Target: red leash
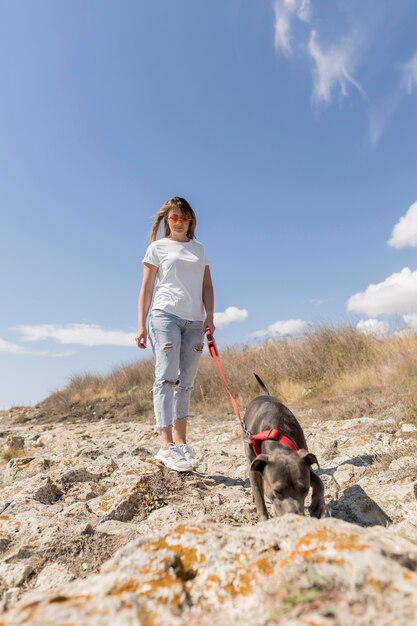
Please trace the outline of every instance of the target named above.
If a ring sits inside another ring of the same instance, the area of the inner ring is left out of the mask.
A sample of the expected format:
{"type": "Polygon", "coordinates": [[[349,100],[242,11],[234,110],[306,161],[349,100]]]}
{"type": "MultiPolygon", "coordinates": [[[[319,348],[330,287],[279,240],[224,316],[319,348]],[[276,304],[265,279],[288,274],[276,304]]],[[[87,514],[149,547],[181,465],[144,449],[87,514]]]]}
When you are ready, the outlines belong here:
{"type": "Polygon", "coordinates": [[[236,416],[241,426],[245,436],[245,440],[248,442],[256,456],[261,455],[262,442],[268,440],[274,440],[296,451],[298,449],[294,442],[276,429],[272,429],[253,435],[246,429],[241,418],[238,406],[229,388],[218,359],[218,350],[213,335],[208,327],[205,331],[206,338],[209,351],[216,364],[219,374],[228,393],[236,416]]]}
{"type": "Polygon", "coordinates": [[[208,348],[211,355],[214,360],[220,376],[226,389],[228,393],[236,416],[239,421],[241,426],[246,434],[246,430],[243,424],[238,406],[230,390],[225,377],[221,368],[218,358],[218,352],[216,344],[213,335],[208,327],[205,332],[208,348]]]}

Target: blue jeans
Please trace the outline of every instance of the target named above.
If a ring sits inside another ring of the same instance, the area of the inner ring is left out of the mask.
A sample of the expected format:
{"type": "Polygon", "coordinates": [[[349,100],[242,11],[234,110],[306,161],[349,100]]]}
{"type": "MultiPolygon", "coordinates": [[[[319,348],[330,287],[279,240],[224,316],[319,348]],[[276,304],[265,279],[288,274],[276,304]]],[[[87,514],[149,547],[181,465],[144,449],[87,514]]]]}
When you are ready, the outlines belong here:
{"type": "Polygon", "coordinates": [[[155,379],[153,390],[154,409],[157,426],[160,428],[172,426],[174,421],[187,418],[189,414],[189,408],[190,396],[203,348],[203,321],[189,321],[159,309],[153,309],[150,316],[148,333],[155,360],[155,379]]]}

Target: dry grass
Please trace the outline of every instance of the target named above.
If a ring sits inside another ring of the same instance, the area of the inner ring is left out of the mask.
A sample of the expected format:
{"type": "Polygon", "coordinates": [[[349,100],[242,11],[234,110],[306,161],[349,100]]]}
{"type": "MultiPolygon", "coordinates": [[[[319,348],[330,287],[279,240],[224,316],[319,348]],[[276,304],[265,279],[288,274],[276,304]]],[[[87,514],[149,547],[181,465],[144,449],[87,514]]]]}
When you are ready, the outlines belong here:
{"type": "MultiPolygon", "coordinates": [[[[220,361],[233,394],[242,410],[261,391],[252,373],[257,372],[272,393],[287,403],[312,404],[331,402],[337,397],[341,402],[340,417],[352,416],[349,412],[352,396],[357,394],[363,411],[372,411],[376,398],[382,395],[393,404],[401,402],[406,420],[417,424],[417,334],[379,339],[361,334],[349,326],[336,328],[328,326],[319,328],[300,338],[266,342],[257,346],[232,347],[221,350],[220,361]]],[[[114,369],[108,376],[85,374],[73,376],[66,388],[49,396],[44,403],[46,407],[63,413],[76,404],[90,404],[103,399],[127,399],[139,414],[152,412],[152,399],[151,392],[154,373],[152,359],[114,369]]],[[[212,359],[206,354],[202,359],[193,392],[192,411],[200,413],[231,411],[230,401],[212,359]]]]}

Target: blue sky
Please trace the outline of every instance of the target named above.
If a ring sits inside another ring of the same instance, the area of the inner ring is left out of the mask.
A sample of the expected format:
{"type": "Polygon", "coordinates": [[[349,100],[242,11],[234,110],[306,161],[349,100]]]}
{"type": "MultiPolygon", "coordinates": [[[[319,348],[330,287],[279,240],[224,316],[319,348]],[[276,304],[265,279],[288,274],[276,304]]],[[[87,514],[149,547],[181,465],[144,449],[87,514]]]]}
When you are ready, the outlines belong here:
{"type": "Polygon", "coordinates": [[[152,355],[134,347],[141,265],[153,214],[172,194],[186,197],[198,214],[197,236],[208,248],[215,289],[219,347],[263,340],[271,335],[301,333],[309,324],[350,322],[367,332],[392,333],[401,325],[417,329],[417,158],[417,5],[414,0],[257,0],[225,0],[208,3],[201,0],[76,0],[0,1],[0,213],[1,217],[0,408],[36,402],[65,385],[72,374],[87,372],[106,373],[120,365],[152,355]]]}

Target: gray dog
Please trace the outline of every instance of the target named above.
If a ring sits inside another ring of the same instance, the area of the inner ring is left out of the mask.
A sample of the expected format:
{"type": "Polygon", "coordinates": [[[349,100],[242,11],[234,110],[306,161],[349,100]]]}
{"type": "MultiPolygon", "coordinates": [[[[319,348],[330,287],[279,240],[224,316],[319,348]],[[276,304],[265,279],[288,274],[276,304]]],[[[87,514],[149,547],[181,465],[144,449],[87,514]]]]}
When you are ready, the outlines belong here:
{"type": "Polygon", "coordinates": [[[325,514],[324,489],[322,481],[311,469],[312,464],[318,464],[316,456],[308,451],[307,445],[301,426],[291,411],[277,399],[271,396],[261,379],[254,374],[266,395],[257,396],[248,406],[244,418],[244,425],[251,437],[245,444],[246,452],[250,468],[249,475],[255,504],[260,520],[269,519],[264,497],[264,491],[273,504],[275,515],[279,516],[288,513],[304,514],[304,503],[310,487],[312,487],[312,498],[309,510],[311,516],[319,518],[325,514]]]}

